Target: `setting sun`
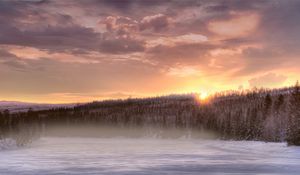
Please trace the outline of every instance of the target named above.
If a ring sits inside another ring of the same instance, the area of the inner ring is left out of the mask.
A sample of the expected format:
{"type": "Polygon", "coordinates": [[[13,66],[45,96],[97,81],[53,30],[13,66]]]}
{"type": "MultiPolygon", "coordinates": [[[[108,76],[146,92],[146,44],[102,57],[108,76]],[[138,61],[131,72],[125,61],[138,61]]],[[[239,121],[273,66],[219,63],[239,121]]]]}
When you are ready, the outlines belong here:
{"type": "Polygon", "coordinates": [[[206,92],[201,92],[199,95],[199,99],[202,100],[204,100],[208,98],[209,94],[206,92]]]}

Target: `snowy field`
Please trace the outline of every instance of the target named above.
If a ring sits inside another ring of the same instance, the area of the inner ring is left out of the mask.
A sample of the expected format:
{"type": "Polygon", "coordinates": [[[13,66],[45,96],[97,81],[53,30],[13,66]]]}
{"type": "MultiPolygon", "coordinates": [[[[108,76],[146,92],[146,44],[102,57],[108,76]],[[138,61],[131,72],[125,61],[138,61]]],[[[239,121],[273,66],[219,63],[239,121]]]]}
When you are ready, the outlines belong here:
{"type": "Polygon", "coordinates": [[[292,174],[299,175],[300,169],[300,147],[288,147],[283,143],[276,143],[225,141],[216,141],[189,139],[174,139],[126,138],[70,138],[48,137],[40,140],[31,145],[24,148],[6,147],[0,151],[0,175],[70,175],[74,174],[79,175],[90,174],[97,175],[101,174],[108,175],[134,175],[138,174],[145,175],[160,175],[164,174],[175,175],[180,175],[185,174],[191,175],[232,174],[236,175],[241,174],[262,174],[275,175],[292,174]]]}

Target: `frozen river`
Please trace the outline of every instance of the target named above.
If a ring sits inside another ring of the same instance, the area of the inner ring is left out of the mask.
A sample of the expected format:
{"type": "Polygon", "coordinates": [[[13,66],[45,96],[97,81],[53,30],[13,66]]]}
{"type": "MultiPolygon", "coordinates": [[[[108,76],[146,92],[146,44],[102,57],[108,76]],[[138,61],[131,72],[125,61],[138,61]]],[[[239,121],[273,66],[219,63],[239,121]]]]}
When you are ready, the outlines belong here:
{"type": "Polygon", "coordinates": [[[134,175],[138,174],[145,175],[163,175],[165,174],[176,175],[189,174],[187,175],[234,174],[276,174],[280,175],[287,174],[295,174],[299,175],[300,169],[300,147],[288,147],[283,143],[273,143],[234,141],[217,141],[193,139],[172,139],[126,138],[82,138],[68,137],[64,138],[54,137],[48,137],[40,140],[31,145],[24,148],[7,149],[0,151],[0,175],[70,175],[74,174],[79,175],[90,174],[97,175],[101,174],[114,175],[134,175]]]}

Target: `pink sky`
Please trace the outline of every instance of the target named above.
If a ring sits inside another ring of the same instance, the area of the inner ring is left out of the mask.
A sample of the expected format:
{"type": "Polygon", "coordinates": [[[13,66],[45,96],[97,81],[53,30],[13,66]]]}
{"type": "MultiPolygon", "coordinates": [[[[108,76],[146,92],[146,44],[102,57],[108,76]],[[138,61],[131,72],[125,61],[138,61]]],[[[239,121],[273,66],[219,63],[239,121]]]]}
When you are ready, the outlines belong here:
{"type": "Polygon", "coordinates": [[[192,92],[208,94],[231,89],[246,89],[256,87],[265,87],[270,88],[286,86],[294,84],[300,75],[300,60],[299,56],[300,48],[300,2],[295,0],[280,1],[238,0],[215,1],[211,0],[200,1],[194,0],[181,1],[177,0],[166,1],[158,0],[147,1],[127,0],[104,0],[100,1],[92,0],[69,0],[65,1],[55,0],[40,1],[36,0],[16,1],[0,1],[0,100],[10,100],[36,102],[58,103],[81,102],[114,98],[140,97],[192,92]]]}

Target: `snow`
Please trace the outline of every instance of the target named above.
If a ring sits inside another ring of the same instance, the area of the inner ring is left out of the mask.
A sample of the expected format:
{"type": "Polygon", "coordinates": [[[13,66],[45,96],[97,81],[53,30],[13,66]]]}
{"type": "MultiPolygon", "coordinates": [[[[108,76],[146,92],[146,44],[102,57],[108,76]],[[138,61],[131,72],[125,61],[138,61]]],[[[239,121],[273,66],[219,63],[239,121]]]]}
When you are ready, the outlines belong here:
{"type": "Polygon", "coordinates": [[[87,174],[92,175],[96,174],[113,175],[134,175],[138,174],[147,175],[165,174],[176,175],[186,174],[191,175],[199,175],[203,174],[207,175],[232,174],[270,174],[274,175],[293,174],[299,174],[300,168],[300,147],[287,147],[285,143],[268,143],[260,142],[207,140],[193,139],[164,139],[142,138],[91,138],[61,137],[47,137],[40,140],[27,147],[18,149],[2,150],[0,153],[0,175],[67,175],[71,174],[78,175],[87,174]]]}
{"type": "Polygon", "coordinates": [[[17,144],[16,144],[15,140],[11,139],[0,139],[0,151],[4,150],[15,149],[17,148],[17,144]]]}

